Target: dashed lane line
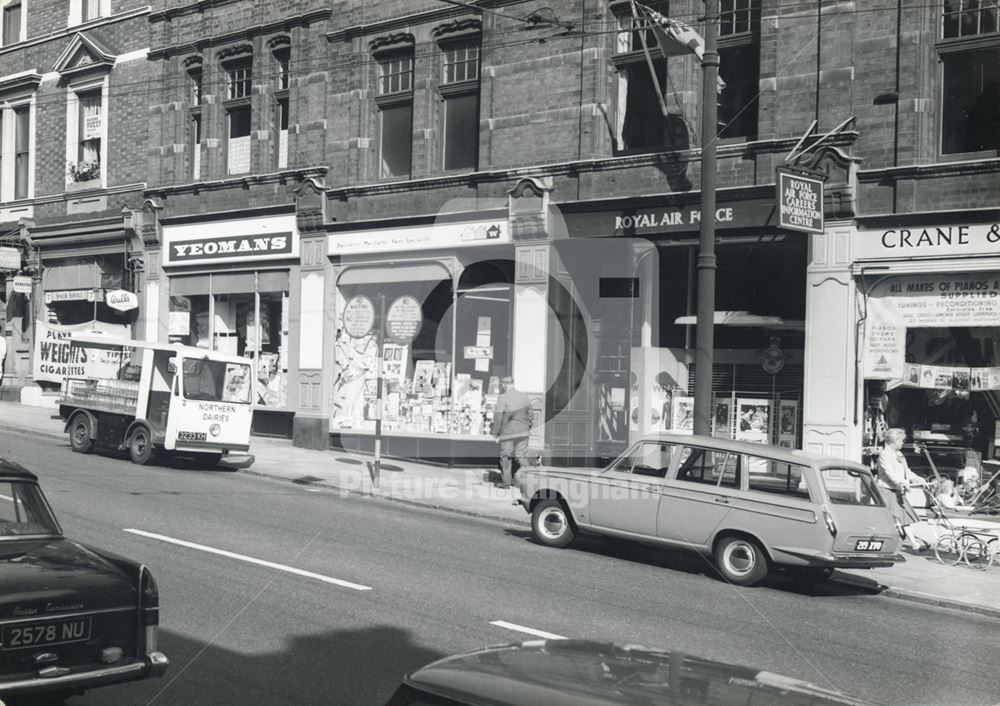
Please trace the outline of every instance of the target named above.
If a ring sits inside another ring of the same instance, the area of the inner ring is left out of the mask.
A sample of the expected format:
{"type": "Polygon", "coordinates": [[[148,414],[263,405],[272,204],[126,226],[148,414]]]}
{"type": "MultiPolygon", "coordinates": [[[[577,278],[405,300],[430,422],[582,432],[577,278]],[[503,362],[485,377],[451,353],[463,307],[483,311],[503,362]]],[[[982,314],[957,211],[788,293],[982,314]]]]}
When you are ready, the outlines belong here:
{"type": "Polygon", "coordinates": [[[500,620],[490,621],[490,624],[499,627],[509,630],[523,633],[546,639],[560,640],[569,639],[563,636],[500,620]]]}
{"type": "Polygon", "coordinates": [[[126,528],[122,531],[132,534],[152,539],[249,563],[320,581],[334,585],[359,591],[371,591],[372,587],[363,585],[268,561],[212,547],[137,529],[126,528]]]}

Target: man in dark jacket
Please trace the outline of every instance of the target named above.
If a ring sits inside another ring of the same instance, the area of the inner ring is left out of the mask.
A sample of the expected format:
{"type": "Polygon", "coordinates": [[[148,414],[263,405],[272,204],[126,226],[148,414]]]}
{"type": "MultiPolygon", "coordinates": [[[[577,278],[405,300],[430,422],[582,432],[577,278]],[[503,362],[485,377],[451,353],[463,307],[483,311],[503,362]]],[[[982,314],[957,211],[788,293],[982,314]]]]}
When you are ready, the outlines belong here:
{"type": "Polygon", "coordinates": [[[500,461],[502,480],[499,488],[510,488],[512,480],[512,460],[516,460],[519,467],[525,466],[529,435],[532,424],[531,402],[528,396],[514,387],[513,377],[503,377],[501,382],[502,392],[498,397],[492,424],[492,434],[499,439],[500,449],[500,461]]]}

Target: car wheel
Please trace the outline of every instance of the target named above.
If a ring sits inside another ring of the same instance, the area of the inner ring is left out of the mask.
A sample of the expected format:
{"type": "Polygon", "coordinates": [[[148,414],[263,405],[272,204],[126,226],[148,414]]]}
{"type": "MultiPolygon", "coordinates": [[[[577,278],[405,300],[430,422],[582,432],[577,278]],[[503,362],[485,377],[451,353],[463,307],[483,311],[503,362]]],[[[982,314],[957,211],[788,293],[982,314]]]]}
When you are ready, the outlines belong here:
{"type": "Polygon", "coordinates": [[[153,459],[154,451],[150,433],[145,427],[137,427],[132,433],[129,439],[128,450],[132,462],[139,465],[146,465],[153,459]]]}
{"type": "Polygon", "coordinates": [[[559,500],[547,499],[539,502],[533,510],[531,527],[533,534],[537,541],[548,546],[557,547],[563,547],[567,545],[573,540],[575,533],[570,515],[566,508],[559,500]]]}
{"type": "Polygon", "coordinates": [[[768,562],[764,551],[756,541],[742,537],[734,537],[730,536],[722,539],[717,546],[715,554],[717,568],[727,582],[742,586],[752,586],[762,581],[768,572],[768,562]]]}
{"type": "Polygon", "coordinates": [[[91,435],[91,424],[89,418],[83,415],[80,415],[75,418],[70,427],[69,432],[70,444],[73,451],[77,453],[87,453],[91,451],[94,445],[91,435]]]}

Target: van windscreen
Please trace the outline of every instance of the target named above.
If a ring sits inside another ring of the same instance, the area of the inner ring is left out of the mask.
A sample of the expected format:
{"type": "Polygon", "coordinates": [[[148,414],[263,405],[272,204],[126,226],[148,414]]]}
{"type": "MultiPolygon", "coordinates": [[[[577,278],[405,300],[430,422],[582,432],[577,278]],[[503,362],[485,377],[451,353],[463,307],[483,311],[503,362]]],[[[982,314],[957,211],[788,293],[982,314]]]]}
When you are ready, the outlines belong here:
{"type": "Polygon", "coordinates": [[[839,504],[874,506],[885,506],[884,501],[871,474],[854,469],[836,468],[825,468],[820,470],[823,483],[832,503],[839,504]]]}

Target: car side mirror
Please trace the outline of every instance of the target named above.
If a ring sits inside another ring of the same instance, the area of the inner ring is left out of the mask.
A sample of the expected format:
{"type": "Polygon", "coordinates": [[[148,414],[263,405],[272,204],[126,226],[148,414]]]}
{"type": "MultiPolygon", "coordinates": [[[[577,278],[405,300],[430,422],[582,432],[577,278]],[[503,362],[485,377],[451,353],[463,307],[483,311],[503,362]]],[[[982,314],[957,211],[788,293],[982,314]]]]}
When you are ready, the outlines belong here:
{"type": "Polygon", "coordinates": [[[177,371],[176,357],[168,359],[167,369],[168,373],[175,374],[177,371]]]}

